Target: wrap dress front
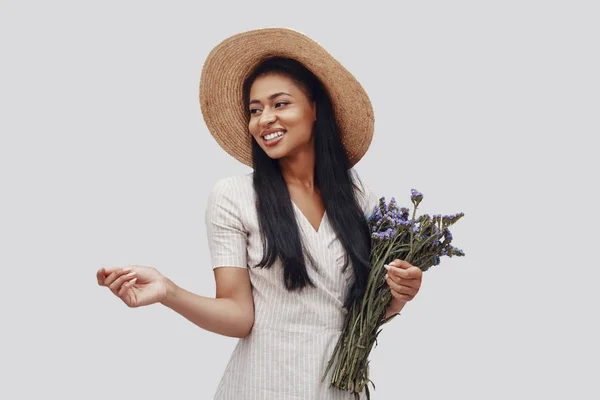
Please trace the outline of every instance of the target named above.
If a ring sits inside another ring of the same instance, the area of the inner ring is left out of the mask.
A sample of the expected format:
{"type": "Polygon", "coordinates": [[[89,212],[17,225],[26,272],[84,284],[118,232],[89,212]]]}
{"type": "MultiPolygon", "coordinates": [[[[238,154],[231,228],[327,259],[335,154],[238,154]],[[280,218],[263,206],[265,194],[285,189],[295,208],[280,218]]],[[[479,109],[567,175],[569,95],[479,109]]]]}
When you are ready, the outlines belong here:
{"type": "MultiPolygon", "coordinates": [[[[343,303],[353,279],[353,271],[351,263],[343,272],[345,252],[325,214],[318,229],[314,228],[295,203],[294,209],[306,251],[310,252],[316,265],[307,265],[309,276],[316,286],[290,292],[284,287],[282,266],[278,261],[270,268],[254,268],[262,258],[262,242],[255,205],[255,195],[252,183],[252,174],[219,179],[210,194],[206,211],[207,234],[213,268],[226,267],[248,268],[255,308],[255,323],[249,336],[239,339],[214,396],[214,400],[355,400],[352,394],[330,386],[329,382],[332,369],[324,383],[321,379],[342,330],[346,312],[343,303]]],[[[357,184],[357,197],[366,217],[371,213],[378,200],[374,194],[360,183],[357,173],[352,169],[352,176],[357,184]]]]}

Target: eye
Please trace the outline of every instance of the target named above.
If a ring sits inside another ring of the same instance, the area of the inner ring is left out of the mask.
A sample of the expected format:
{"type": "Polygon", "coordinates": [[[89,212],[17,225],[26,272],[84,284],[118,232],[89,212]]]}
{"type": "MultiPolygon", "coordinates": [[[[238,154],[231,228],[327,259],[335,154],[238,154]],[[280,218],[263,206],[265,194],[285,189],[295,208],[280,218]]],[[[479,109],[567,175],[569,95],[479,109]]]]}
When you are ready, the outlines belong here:
{"type": "Polygon", "coordinates": [[[251,109],[250,108],[249,113],[252,115],[256,114],[257,111],[260,111],[260,109],[251,109]]]}
{"type": "Polygon", "coordinates": [[[290,103],[287,102],[277,102],[276,105],[276,107],[280,105],[286,105],[290,103]]]}

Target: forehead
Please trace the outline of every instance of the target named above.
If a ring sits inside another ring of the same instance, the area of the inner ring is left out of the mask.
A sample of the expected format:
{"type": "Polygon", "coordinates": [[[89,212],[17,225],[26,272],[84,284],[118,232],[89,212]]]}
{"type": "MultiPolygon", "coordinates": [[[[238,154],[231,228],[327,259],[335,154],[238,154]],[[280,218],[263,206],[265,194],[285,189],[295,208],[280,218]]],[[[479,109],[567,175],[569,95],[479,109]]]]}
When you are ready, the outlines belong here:
{"type": "Polygon", "coordinates": [[[301,86],[294,81],[289,77],[285,75],[277,73],[270,73],[256,78],[250,89],[250,98],[259,100],[266,101],[269,95],[280,92],[284,92],[296,97],[305,97],[301,86]]]}

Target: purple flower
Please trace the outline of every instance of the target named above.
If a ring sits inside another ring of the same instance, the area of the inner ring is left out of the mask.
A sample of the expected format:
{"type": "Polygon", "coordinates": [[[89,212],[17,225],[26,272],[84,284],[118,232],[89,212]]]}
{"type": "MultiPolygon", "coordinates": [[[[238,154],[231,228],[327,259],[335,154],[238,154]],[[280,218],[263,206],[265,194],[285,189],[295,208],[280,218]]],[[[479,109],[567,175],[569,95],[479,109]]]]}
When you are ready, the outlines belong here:
{"type": "Polygon", "coordinates": [[[383,216],[379,207],[375,207],[372,213],[368,218],[368,222],[374,225],[379,225],[381,220],[383,216]]]}
{"type": "Polygon", "coordinates": [[[448,243],[452,241],[453,237],[449,229],[448,228],[444,228],[444,230],[443,230],[446,241],[448,243]]]}
{"type": "Polygon", "coordinates": [[[409,216],[409,209],[405,207],[403,207],[400,209],[402,218],[406,220],[409,216]]]}
{"type": "Polygon", "coordinates": [[[381,232],[376,232],[372,233],[371,237],[374,239],[383,240],[391,240],[396,234],[397,233],[395,229],[391,228],[381,232]]]}
{"type": "Polygon", "coordinates": [[[420,202],[421,202],[423,198],[423,194],[414,189],[411,189],[411,200],[415,206],[416,208],[420,202]]]}
{"type": "Polygon", "coordinates": [[[460,212],[462,213],[458,213],[451,215],[444,215],[442,218],[443,223],[447,225],[450,225],[454,223],[464,216],[464,213],[460,212]]]}
{"type": "Polygon", "coordinates": [[[380,211],[387,212],[388,210],[388,206],[386,202],[385,201],[385,197],[381,197],[379,201],[379,207],[380,211]]]}
{"type": "Polygon", "coordinates": [[[464,256],[465,254],[462,250],[455,247],[450,246],[449,249],[449,251],[447,252],[448,257],[451,257],[455,255],[458,256],[464,256]]]}
{"type": "Polygon", "coordinates": [[[428,214],[424,214],[419,217],[418,222],[422,224],[429,223],[431,222],[431,216],[428,214]]]}

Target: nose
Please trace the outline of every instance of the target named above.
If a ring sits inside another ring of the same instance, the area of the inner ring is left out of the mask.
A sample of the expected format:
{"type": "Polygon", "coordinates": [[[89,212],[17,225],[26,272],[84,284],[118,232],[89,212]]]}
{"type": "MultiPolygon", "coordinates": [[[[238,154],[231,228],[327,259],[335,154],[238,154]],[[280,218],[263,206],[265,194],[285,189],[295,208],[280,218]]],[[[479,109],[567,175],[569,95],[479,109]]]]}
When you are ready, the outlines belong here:
{"type": "Polygon", "coordinates": [[[268,126],[272,124],[276,119],[276,116],[274,112],[271,112],[269,108],[265,107],[265,108],[261,113],[259,121],[260,126],[268,126]]]}

